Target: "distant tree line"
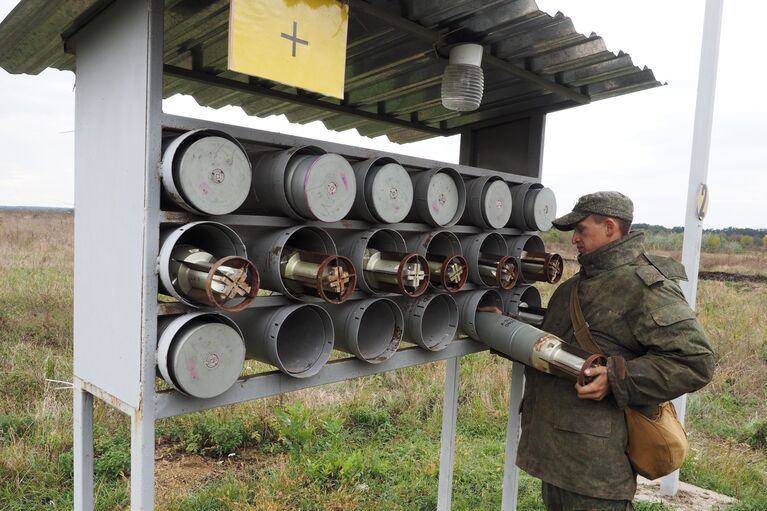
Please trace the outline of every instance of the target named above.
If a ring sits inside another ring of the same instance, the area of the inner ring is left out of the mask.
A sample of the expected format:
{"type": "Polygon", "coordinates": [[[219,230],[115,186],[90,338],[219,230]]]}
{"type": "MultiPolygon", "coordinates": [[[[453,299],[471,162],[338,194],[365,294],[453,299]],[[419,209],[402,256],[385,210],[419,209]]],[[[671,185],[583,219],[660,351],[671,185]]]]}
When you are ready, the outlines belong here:
{"type": "MultiPolygon", "coordinates": [[[[727,227],[723,229],[704,229],[701,250],[709,252],[723,252],[736,253],[748,250],[767,248],[767,229],[727,227]]],[[[663,226],[639,223],[633,225],[633,229],[645,231],[646,235],[646,244],[651,248],[666,250],[681,250],[684,228],[679,226],[668,228],[663,226]]]]}
{"type": "MultiPolygon", "coordinates": [[[[748,250],[761,250],[767,248],[767,229],[739,228],[730,227],[723,229],[704,229],[702,244],[702,250],[706,252],[715,252],[738,253],[748,250]]],[[[632,225],[632,230],[640,230],[645,232],[645,244],[650,249],[658,250],[677,251],[682,249],[684,228],[679,226],[670,228],[663,226],[638,223],[632,225]]],[[[569,235],[552,229],[543,235],[544,242],[566,242],[570,239],[569,235]]]]}

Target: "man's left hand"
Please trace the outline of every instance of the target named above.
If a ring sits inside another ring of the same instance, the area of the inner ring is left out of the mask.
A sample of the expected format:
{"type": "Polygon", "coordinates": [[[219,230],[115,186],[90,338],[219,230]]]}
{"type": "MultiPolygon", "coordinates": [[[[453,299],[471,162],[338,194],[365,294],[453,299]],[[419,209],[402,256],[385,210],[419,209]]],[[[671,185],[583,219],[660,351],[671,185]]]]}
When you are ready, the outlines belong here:
{"type": "Polygon", "coordinates": [[[599,401],[605,398],[610,392],[610,386],[607,374],[607,367],[603,366],[597,366],[586,369],[585,375],[593,380],[586,385],[582,386],[576,383],[575,387],[579,398],[599,401]]]}

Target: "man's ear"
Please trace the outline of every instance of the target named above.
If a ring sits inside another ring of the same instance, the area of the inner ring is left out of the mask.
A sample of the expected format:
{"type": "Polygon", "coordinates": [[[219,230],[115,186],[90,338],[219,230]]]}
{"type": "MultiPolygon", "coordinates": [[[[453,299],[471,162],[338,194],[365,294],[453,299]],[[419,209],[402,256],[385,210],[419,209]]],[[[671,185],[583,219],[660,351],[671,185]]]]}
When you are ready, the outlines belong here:
{"type": "Polygon", "coordinates": [[[613,238],[617,234],[620,238],[620,227],[615,219],[610,217],[606,217],[605,222],[606,234],[608,238],[613,238]]]}

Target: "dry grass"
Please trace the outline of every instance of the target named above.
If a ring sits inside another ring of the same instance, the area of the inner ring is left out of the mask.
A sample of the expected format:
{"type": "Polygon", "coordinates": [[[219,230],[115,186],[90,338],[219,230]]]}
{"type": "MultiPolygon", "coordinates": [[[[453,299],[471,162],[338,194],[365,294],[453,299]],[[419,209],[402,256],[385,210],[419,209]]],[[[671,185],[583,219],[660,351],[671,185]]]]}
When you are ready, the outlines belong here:
{"type": "MultiPolygon", "coordinates": [[[[0,217],[0,259],[3,278],[0,282],[0,382],[5,394],[0,402],[0,504],[23,496],[22,504],[7,509],[65,509],[71,505],[71,393],[48,380],[72,380],[72,216],[4,213],[0,217]]],[[[698,311],[717,353],[717,369],[713,383],[690,399],[689,414],[694,455],[682,474],[696,484],[747,496],[757,484],[767,484],[766,445],[760,445],[762,423],[767,433],[767,286],[704,281],[699,284],[698,311]],[[757,468],[746,472],[742,464],[746,462],[757,468]]],[[[438,437],[445,363],[436,363],[325,386],[160,423],[183,432],[193,430],[202,419],[217,424],[246,419],[267,439],[272,432],[275,409],[294,402],[302,401],[315,417],[340,414],[353,424],[353,413],[342,410],[385,411],[401,443],[411,435],[421,438],[408,446],[401,463],[390,477],[420,477],[425,485],[433,486],[438,464],[438,437]],[[420,473],[399,472],[419,463],[420,473]]],[[[158,473],[158,509],[220,509],[194,503],[195,491],[204,485],[232,509],[283,509],[289,504],[297,508],[317,498],[313,509],[360,509],[367,490],[343,485],[318,495],[316,483],[297,471],[283,453],[267,453],[262,449],[238,449],[234,458],[220,459],[189,455],[169,437],[160,437],[158,473]]],[[[487,470],[494,477],[500,465],[510,383],[509,364],[484,352],[462,359],[456,485],[467,484],[465,492],[480,492],[470,480],[470,471],[487,470]],[[483,455],[494,461],[492,467],[481,467],[483,455]]],[[[765,273],[765,252],[738,254],[703,254],[702,269],[749,273],[765,273]]],[[[127,479],[118,475],[99,484],[104,509],[125,509],[127,479]]],[[[105,405],[96,406],[96,423],[103,437],[127,432],[127,418],[105,405]]],[[[574,259],[570,244],[551,247],[574,259]]],[[[565,278],[577,270],[577,264],[567,262],[565,278]]],[[[554,287],[540,286],[545,303],[554,287]]],[[[347,449],[377,449],[362,442],[347,449]]],[[[254,364],[248,372],[263,368],[254,364]]],[[[416,484],[408,480],[403,487],[416,484]]]]}

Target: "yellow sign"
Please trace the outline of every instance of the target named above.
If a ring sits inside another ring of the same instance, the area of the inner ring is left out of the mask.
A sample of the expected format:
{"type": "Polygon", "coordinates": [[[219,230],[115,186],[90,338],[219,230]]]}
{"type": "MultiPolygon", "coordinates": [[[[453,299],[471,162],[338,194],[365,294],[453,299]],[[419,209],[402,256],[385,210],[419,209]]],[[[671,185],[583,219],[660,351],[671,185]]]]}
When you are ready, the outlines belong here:
{"type": "Polygon", "coordinates": [[[228,69],[234,71],[271,80],[338,98],[343,98],[344,84],[349,3],[335,0],[230,0],[228,69]]]}

